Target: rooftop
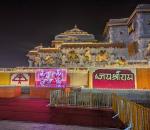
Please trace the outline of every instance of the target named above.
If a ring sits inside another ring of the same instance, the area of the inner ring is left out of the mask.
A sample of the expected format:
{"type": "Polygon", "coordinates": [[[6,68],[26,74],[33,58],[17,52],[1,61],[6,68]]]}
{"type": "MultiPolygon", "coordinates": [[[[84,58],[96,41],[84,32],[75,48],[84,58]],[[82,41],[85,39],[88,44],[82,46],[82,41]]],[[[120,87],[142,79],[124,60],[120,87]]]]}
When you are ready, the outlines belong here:
{"type": "Polygon", "coordinates": [[[74,28],[71,29],[59,34],[55,36],[55,40],[57,41],[61,40],[59,41],[70,42],[82,42],[95,41],[95,38],[93,34],[89,34],[89,33],[78,28],[76,24],[74,27],[74,28]]]}

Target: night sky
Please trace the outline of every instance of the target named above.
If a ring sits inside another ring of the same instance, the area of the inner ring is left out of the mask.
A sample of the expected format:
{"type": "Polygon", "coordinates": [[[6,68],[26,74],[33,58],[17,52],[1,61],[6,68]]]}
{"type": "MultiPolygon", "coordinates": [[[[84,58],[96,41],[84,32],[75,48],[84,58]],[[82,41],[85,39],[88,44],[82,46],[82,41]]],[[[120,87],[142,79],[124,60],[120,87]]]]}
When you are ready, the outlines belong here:
{"type": "Polygon", "coordinates": [[[16,0],[10,1],[6,0],[0,3],[0,67],[6,67],[27,66],[28,64],[26,55],[28,51],[32,49],[36,46],[41,42],[45,44],[42,44],[46,47],[50,45],[50,41],[54,39],[54,36],[60,33],[73,28],[75,24],[81,29],[90,33],[94,34],[97,40],[103,40],[102,33],[105,25],[107,21],[111,18],[122,18],[130,16],[137,4],[142,3],[148,3],[150,4],[149,0],[111,0],[113,1],[107,0],[93,0],[89,1],[85,0],[72,0],[68,1],[60,0],[50,1],[40,0],[42,1],[34,0],[16,0]]]}

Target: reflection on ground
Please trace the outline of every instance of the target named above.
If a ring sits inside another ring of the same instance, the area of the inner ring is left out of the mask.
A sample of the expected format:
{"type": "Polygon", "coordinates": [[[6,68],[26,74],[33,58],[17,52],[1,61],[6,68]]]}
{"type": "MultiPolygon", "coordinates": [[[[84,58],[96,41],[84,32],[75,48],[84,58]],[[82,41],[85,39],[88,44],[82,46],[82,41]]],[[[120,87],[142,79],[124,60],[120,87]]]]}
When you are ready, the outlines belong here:
{"type": "Polygon", "coordinates": [[[104,128],[100,128],[84,127],[79,126],[63,125],[48,124],[44,123],[46,124],[36,123],[27,122],[13,121],[0,121],[0,129],[5,130],[120,130],[115,128],[115,129],[110,128],[112,129],[104,128]]]}

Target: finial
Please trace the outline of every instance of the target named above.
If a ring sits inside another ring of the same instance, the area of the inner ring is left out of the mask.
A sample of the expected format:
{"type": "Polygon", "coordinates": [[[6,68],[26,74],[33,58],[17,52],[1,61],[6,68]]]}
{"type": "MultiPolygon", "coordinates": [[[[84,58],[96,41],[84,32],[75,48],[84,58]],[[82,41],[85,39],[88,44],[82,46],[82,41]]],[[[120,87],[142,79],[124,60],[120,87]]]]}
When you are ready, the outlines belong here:
{"type": "Polygon", "coordinates": [[[77,25],[75,24],[74,28],[77,28],[77,25]]]}

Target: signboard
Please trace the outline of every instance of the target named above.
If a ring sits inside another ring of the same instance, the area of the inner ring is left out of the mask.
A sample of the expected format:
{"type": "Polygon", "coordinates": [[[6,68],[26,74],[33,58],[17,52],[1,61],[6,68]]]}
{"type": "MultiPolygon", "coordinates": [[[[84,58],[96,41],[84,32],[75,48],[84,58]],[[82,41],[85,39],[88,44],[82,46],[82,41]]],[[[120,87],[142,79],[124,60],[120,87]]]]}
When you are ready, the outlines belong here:
{"type": "Polygon", "coordinates": [[[134,72],[130,71],[132,70],[124,69],[99,69],[94,72],[93,73],[93,88],[103,88],[120,89],[131,89],[135,88],[135,76],[134,72]]]}
{"type": "Polygon", "coordinates": [[[29,86],[29,76],[30,78],[29,74],[25,73],[14,73],[16,74],[12,74],[11,77],[11,85],[20,86],[29,86]]]}
{"type": "Polygon", "coordinates": [[[40,70],[36,70],[35,78],[36,86],[37,87],[43,87],[58,88],[62,88],[66,87],[67,81],[67,70],[65,69],[38,69],[40,70]]]}

